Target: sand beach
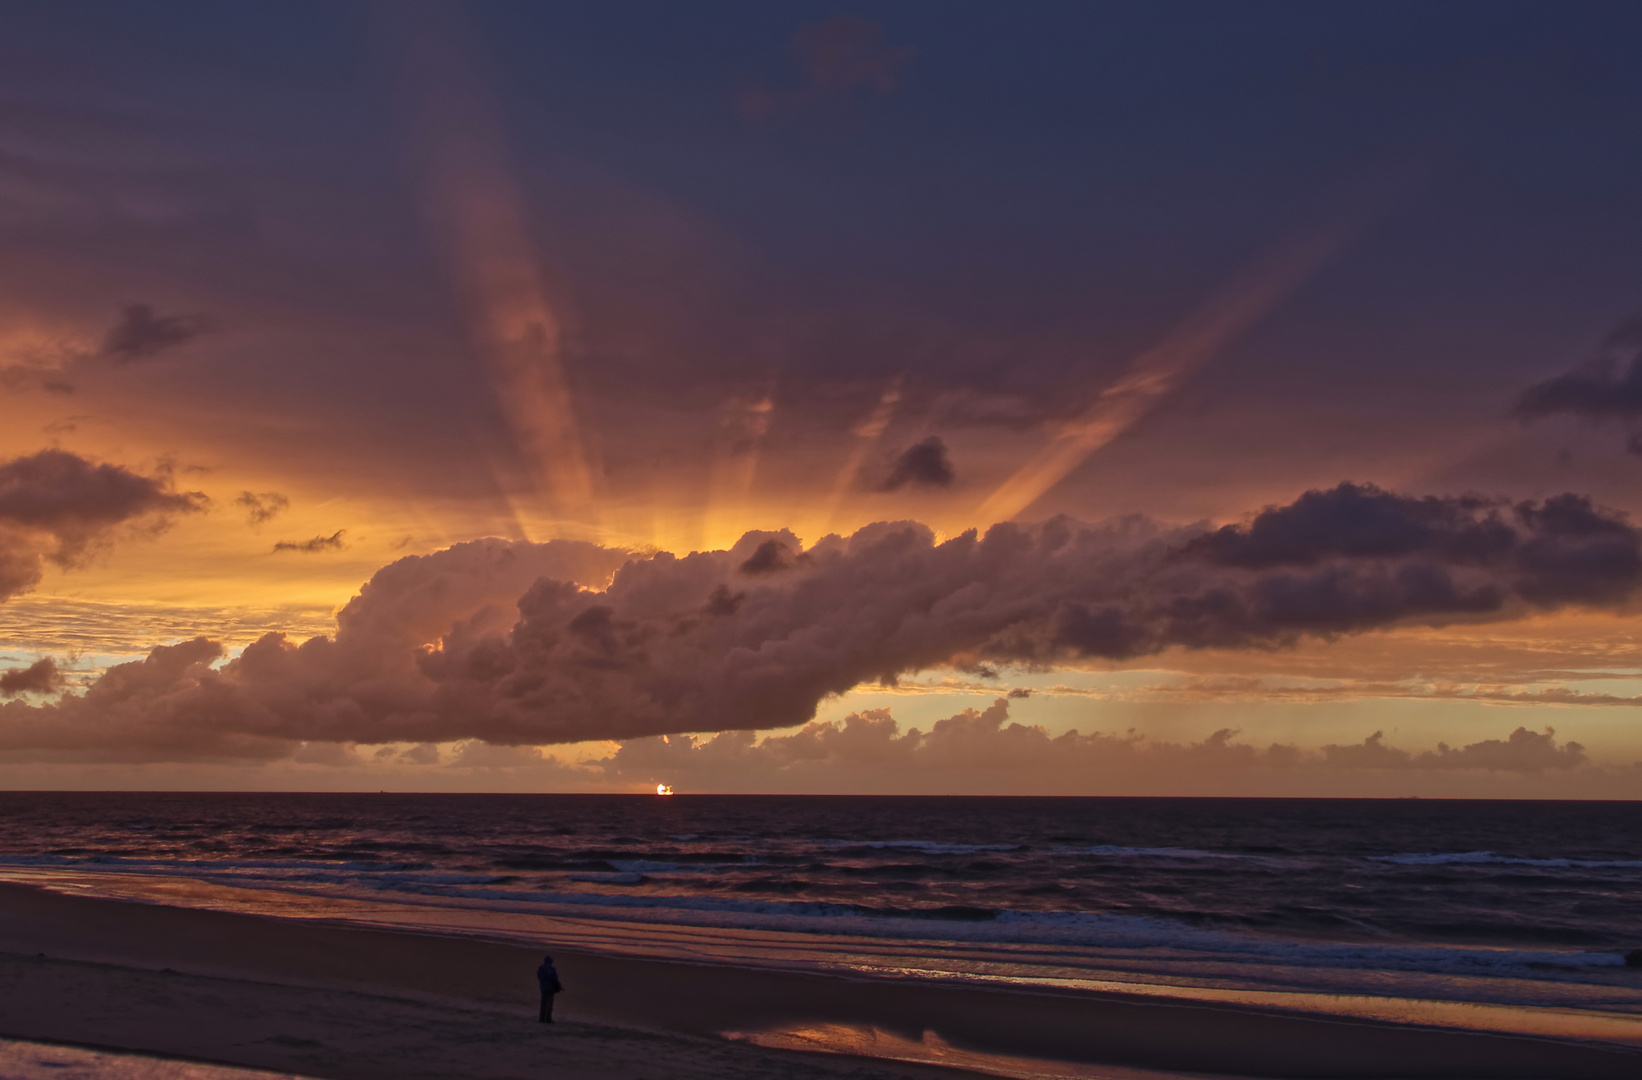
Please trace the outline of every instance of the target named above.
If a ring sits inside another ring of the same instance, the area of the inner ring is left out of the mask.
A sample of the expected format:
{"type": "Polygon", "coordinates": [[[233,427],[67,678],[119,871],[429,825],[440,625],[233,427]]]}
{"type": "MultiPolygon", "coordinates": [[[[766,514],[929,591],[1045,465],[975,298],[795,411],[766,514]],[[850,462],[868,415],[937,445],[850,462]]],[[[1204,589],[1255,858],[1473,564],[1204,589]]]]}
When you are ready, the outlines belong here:
{"type": "Polygon", "coordinates": [[[542,949],[525,944],[66,895],[22,885],[0,885],[0,1036],[159,1054],[341,1080],[362,1078],[565,1076],[570,1077],[955,1076],[954,1065],[998,1074],[1091,1077],[1221,1075],[1272,1077],[1629,1078],[1642,1066],[1642,1045],[1403,1024],[1121,994],[1003,988],[917,979],[866,979],[554,950],[567,990],[552,1028],[535,1023],[532,971],[542,949]]]}

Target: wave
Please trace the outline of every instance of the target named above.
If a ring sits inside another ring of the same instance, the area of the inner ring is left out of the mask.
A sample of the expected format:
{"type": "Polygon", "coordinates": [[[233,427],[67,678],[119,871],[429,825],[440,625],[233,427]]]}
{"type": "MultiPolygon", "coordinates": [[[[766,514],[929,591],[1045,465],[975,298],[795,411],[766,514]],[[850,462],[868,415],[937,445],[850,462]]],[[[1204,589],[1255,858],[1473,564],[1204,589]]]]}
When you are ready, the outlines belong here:
{"type": "Polygon", "coordinates": [[[1011,852],[1023,850],[1024,844],[966,844],[916,840],[823,840],[814,842],[814,846],[821,849],[838,851],[861,850],[910,850],[929,855],[958,855],[988,852],[1011,852]]]}
{"type": "Polygon", "coordinates": [[[1195,849],[1166,847],[1130,847],[1114,845],[1093,845],[1087,847],[1060,849],[1072,853],[1117,857],[1184,859],[1240,859],[1253,857],[1237,853],[1212,852],[1195,849]]]}
{"type": "MultiPolygon", "coordinates": [[[[690,874],[709,873],[716,869],[715,864],[682,865],[678,863],[640,859],[624,859],[612,858],[605,861],[619,872],[647,874],[690,874]]],[[[742,867],[744,864],[727,860],[716,865],[742,867]]]]}
{"type": "MultiPolygon", "coordinates": [[[[586,891],[519,887],[519,878],[400,869],[394,864],[204,860],[133,860],[107,857],[15,856],[0,859],[0,865],[128,874],[145,877],[190,875],[227,885],[357,899],[396,897],[407,903],[488,908],[497,911],[569,914],[608,921],[817,934],[898,941],[944,941],[999,948],[1030,947],[1090,952],[1111,957],[1119,965],[1125,956],[1299,969],[1343,969],[1542,979],[1570,979],[1595,969],[1624,967],[1620,953],[1545,948],[1293,940],[1242,929],[1158,916],[1107,912],[1046,912],[951,904],[917,907],[628,890],[646,883],[646,874],[631,870],[566,875],[569,881],[588,887],[586,891]]],[[[1456,853],[1472,859],[1485,853],[1456,853]]]]}
{"type": "Polygon", "coordinates": [[[417,871],[433,869],[431,864],[419,862],[390,862],[370,860],[232,859],[178,859],[138,858],[101,854],[78,856],[51,853],[38,855],[0,855],[0,866],[15,866],[112,867],[123,871],[139,872],[145,868],[192,871],[255,869],[284,871],[293,870],[337,870],[379,872],[417,871]]]}
{"type": "MultiPolygon", "coordinates": [[[[1600,968],[1623,968],[1624,960],[1619,952],[1289,941],[1150,916],[1079,912],[1038,912],[953,906],[917,909],[863,905],[700,896],[506,891],[464,888],[441,894],[471,900],[486,900],[537,909],[568,908],[607,919],[642,922],[663,917],[668,924],[716,926],[900,940],[928,940],[938,924],[938,940],[995,945],[1029,945],[1214,957],[1221,961],[1270,966],[1423,972],[1475,976],[1544,977],[1600,968]]],[[[419,892],[422,888],[408,883],[398,891],[419,892]]]]}
{"type": "Polygon", "coordinates": [[[372,882],[406,881],[420,884],[453,886],[491,884],[518,879],[501,875],[439,872],[429,873],[428,863],[334,862],[299,860],[233,860],[139,859],[102,855],[76,857],[57,855],[29,856],[0,856],[0,866],[100,870],[149,876],[194,876],[210,880],[240,880],[279,883],[292,881],[366,885],[372,882]]]}
{"type": "Polygon", "coordinates": [[[1500,855],[1490,851],[1473,851],[1449,853],[1410,853],[1368,857],[1373,861],[1404,865],[1421,866],[1481,864],[1518,865],[1548,868],[1642,868],[1642,860],[1587,860],[1563,858],[1530,858],[1500,855]]]}

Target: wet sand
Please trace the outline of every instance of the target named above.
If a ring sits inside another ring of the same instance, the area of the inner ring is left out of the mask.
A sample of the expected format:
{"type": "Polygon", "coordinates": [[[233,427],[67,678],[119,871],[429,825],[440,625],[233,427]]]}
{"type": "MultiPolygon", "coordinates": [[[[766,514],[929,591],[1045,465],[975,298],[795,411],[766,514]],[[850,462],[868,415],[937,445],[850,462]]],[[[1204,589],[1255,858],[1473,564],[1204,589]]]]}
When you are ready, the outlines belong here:
{"type": "MultiPolygon", "coordinates": [[[[463,1006],[389,994],[354,992],[0,954],[0,1024],[8,1035],[107,1049],[117,1049],[331,1080],[535,1080],[547,1076],[579,1080],[687,1078],[701,1080],[786,1076],[801,1080],[908,1080],[955,1076],[944,1070],[775,1051],[725,1041],[628,1030],[590,1023],[536,1024],[534,1014],[473,1004],[463,1006]]],[[[179,1074],[175,1068],[142,1069],[149,1062],[116,1059],[96,1074],[126,1080],[179,1074]]]]}
{"type": "Polygon", "coordinates": [[[174,1058],[117,1051],[104,1051],[60,1044],[0,1039],[0,1075],[9,1080],[306,1080],[296,1074],[210,1064],[174,1058]]]}
{"type": "Polygon", "coordinates": [[[568,992],[559,999],[564,1024],[546,1028],[534,1023],[536,946],[60,895],[24,886],[0,884],[0,998],[0,1035],[134,1049],[324,1077],[502,1077],[550,1074],[569,1077],[956,1076],[951,1069],[775,1048],[830,1045],[808,1033],[855,1032],[861,1052],[911,1046],[983,1069],[990,1054],[1085,1064],[1061,1075],[1119,1075],[1126,1069],[1271,1077],[1397,1077],[1601,1080],[1642,1075],[1642,1048],[1431,1028],[1113,994],[992,988],[906,979],[866,979],[555,951],[568,992]]]}

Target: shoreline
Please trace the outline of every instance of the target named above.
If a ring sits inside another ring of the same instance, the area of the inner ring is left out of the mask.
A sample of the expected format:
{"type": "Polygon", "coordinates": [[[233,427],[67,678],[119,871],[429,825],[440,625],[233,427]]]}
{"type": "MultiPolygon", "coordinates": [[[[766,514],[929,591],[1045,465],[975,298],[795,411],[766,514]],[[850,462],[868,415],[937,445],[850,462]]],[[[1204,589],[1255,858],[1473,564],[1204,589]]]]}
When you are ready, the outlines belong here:
{"type": "MultiPolygon", "coordinates": [[[[1271,1077],[1472,1077],[1505,1080],[1553,1075],[1572,1080],[1633,1077],[1642,1065],[1642,1050],[1624,1045],[1331,1017],[1230,1005],[1047,988],[1030,991],[913,979],[872,979],[595,954],[552,946],[569,991],[559,1001],[566,1020],[652,1036],[707,1040],[750,1054],[754,1049],[724,1039],[732,1031],[779,1047],[782,1035],[827,1028],[882,1032],[901,1042],[953,1047],[968,1053],[1122,1068],[1271,1077]]],[[[534,1006],[533,972],[540,946],[56,894],[24,885],[0,884],[0,949],[23,958],[42,952],[51,960],[190,978],[222,979],[329,994],[393,995],[431,1007],[528,1013],[534,1006]]],[[[40,1033],[15,1029],[8,1006],[0,1034],[24,1038],[40,1033]]],[[[109,1042],[89,1032],[63,1041],[109,1042]]],[[[880,1057],[872,1066],[904,1068],[880,1057]]]]}
{"type": "Polygon", "coordinates": [[[858,932],[851,926],[765,928],[634,917],[629,909],[559,908],[441,898],[339,896],[313,890],[235,885],[195,877],[0,867],[0,882],[39,887],[66,895],[248,914],[318,923],[530,945],[548,941],[565,951],[691,963],[890,979],[938,980],[1028,991],[1065,989],[1386,1022],[1642,1045],[1642,980],[1624,971],[1619,953],[1594,953],[1614,961],[1603,968],[1582,967],[1579,980],[1410,971],[1400,966],[1386,973],[1370,966],[1301,969],[1310,985],[1297,984],[1290,969],[1255,966],[1211,954],[1121,946],[1103,949],[1082,943],[1002,943],[946,936],[947,927],[925,926],[931,936],[921,939],[858,932]]]}

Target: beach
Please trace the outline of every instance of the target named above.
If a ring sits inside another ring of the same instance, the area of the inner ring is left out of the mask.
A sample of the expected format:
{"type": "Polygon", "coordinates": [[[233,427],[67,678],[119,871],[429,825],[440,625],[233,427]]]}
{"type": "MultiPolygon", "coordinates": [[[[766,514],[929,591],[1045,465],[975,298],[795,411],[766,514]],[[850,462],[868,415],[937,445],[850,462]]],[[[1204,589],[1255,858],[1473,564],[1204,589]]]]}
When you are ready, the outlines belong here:
{"type": "Polygon", "coordinates": [[[925,1064],[781,1050],[805,1044],[805,1032],[883,1032],[892,1044],[923,1046],[935,1061],[945,1054],[994,1056],[1002,1073],[1010,1060],[1061,1063],[1060,1075],[1121,1076],[1126,1070],[1275,1077],[1632,1077],[1642,1063],[1641,1046],[1325,1017],[1290,1011],[1064,990],[1029,991],[915,979],[866,979],[554,950],[567,990],[559,1004],[564,1023],[545,1028],[535,1022],[532,972],[542,950],[522,943],[356,927],[325,920],[281,918],[64,895],[28,886],[3,885],[0,899],[0,1036],[135,1050],[322,1077],[505,1077],[540,1074],[546,1060],[563,1076],[935,1076],[925,1064]]]}
{"type": "MultiPolygon", "coordinates": [[[[560,1021],[549,1028],[536,1022],[529,955],[513,978],[491,985],[486,972],[508,966],[509,952],[479,943],[357,932],[276,920],[68,898],[8,886],[0,891],[0,1036],[133,1051],[338,1080],[401,1078],[503,1078],[550,1075],[578,1078],[641,1077],[930,1077],[945,1071],[883,1063],[864,1070],[857,1062],[769,1050],[721,1039],[613,1026],[587,1018],[587,1010],[567,1003],[560,1021]]],[[[565,969],[585,973],[566,956],[565,969]]]]}

